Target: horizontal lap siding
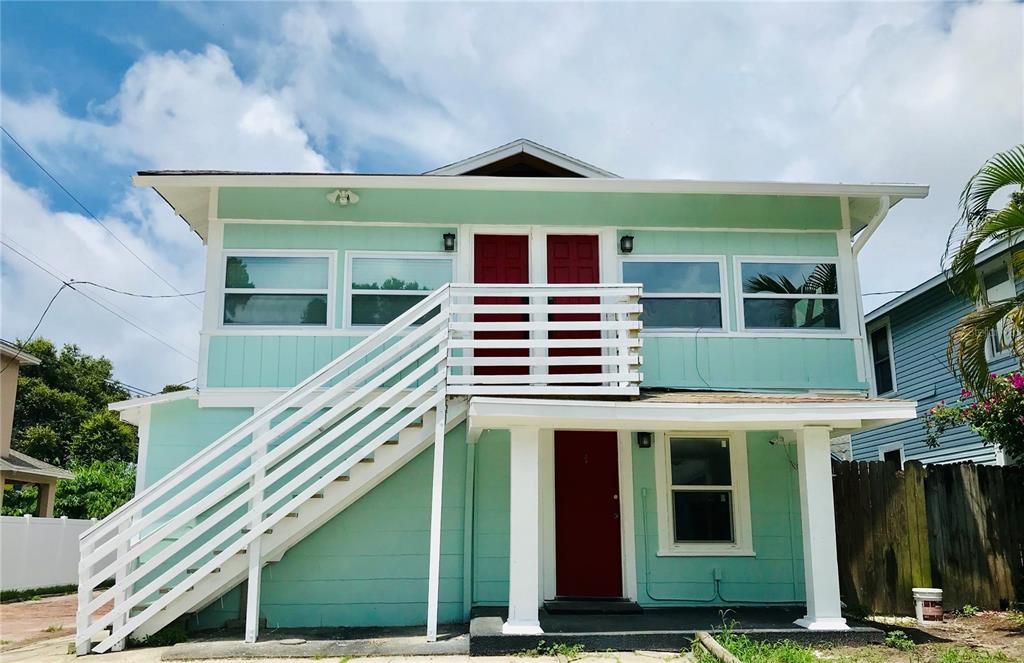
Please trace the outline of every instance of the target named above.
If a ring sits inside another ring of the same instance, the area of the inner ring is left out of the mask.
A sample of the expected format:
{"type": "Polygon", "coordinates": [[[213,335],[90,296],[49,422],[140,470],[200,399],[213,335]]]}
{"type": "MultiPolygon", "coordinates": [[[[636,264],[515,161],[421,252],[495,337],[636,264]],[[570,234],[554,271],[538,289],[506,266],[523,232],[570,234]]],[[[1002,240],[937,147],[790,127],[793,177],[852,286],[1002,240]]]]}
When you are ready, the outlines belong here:
{"type": "MultiPolygon", "coordinates": [[[[940,439],[938,448],[927,446],[923,415],[941,401],[952,403],[959,400],[961,385],[947,363],[948,332],[960,318],[972,310],[966,300],[953,296],[944,284],[928,291],[888,313],[895,359],[898,398],[917,401],[918,418],[854,435],[852,439],[854,460],[878,460],[878,447],[890,443],[903,442],[905,459],[931,463],[970,461],[992,464],[996,459],[994,447],[983,443],[979,437],[964,426],[948,431],[940,439]]],[[[1011,357],[993,362],[990,368],[996,373],[1003,373],[1018,367],[1017,361],[1011,357]]]]}
{"type": "Polygon", "coordinates": [[[706,604],[721,605],[762,602],[775,603],[801,602],[804,598],[801,527],[799,508],[799,493],[795,463],[796,449],[788,445],[768,443],[775,433],[753,432],[748,435],[748,458],[753,546],[756,557],[660,557],[656,555],[658,548],[658,520],[653,449],[633,448],[638,602],[645,607],[706,604]],[[720,596],[715,595],[714,572],[721,571],[720,596]]]}

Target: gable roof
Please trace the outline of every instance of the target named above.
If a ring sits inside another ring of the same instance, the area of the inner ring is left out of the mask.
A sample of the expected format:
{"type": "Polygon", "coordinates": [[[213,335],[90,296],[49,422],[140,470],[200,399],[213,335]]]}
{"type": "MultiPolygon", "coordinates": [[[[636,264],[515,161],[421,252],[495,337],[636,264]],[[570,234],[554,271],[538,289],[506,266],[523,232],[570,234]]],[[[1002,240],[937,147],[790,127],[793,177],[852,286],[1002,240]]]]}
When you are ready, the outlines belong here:
{"type": "MultiPolygon", "coordinates": [[[[895,298],[877,307],[865,315],[865,322],[870,322],[880,317],[929,290],[946,282],[948,277],[944,271],[925,281],[895,298]]],[[[999,256],[1003,253],[1019,247],[1024,248],[1024,240],[1018,242],[1011,246],[1005,239],[977,253],[975,264],[979,266],[999,256]]]]}
{"type": "Polygon", "coordinates": [[[20,365],[37,365],[41,363],[41,360],[33,355],[23,350],[18,346],[0,338],[0,356],[11,361],[16,361],[20,365]]]}
{"type": "Polygon", "coordinates": [[[555,167],[545,174],[556,176],[599,178],[617,178],[617,175],[525,138],[521,138],[467,158],[424,173],[426,175],[495,175],[492,167],[513,161],[527,161],[535,160],[555,167]]]}

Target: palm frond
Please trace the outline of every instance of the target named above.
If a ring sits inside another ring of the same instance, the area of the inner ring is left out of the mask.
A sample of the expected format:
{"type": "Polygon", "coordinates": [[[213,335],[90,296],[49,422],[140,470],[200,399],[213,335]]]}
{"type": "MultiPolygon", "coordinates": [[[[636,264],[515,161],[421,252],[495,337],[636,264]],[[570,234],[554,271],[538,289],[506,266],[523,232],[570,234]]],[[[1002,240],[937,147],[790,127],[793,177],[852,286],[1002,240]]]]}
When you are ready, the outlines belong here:
{"type": "Polygon", "coordinates": [[[982,301],[984,294],[980,279],[977,273],[977,256],[982,247],[991,241],[1007,239],[1013,242],[1024,232],[1024,209],[1013,205],[991,213],[972,227],[961,241],[960,246],[950,262],[949,273],[949,285],[954,291],[963,293],[975,301],[982,301]]]}
{"type": "Polygon", "coordinates": [[[819,263],[807,278],[803,286],[801,291],[808,294],[821,293],[828,293],[830,294],[838,292],[837,274],[837,265],[834,263],[819,263]]]}
{"type": "Polygon", "coordinates": [[[966,184],[960,199],[961,215],[964,220],[974,219],[985,216],[989,212],[991,199],[996,192],[1004,187],[1015,185],[1019,187],[1024,185],[1024,144],[1019,144],[1005,151],[993,155],[966,184]]]}
{"type": "Polygon", "coordinates": [[[949,333],[949,340],[947,348],[947,361],[956,369],[965,387],[977,393],[985,393],[989,387],[990,377],[986,348],[993,335],[999,328],[1000,322],[1006,320],[1002,330],[1003,338],[1016,356],[1024,362],[1024,293],[1008,299],[992,303],[965,315],[949,333]]]}
{"type": "Polygon", "coordinates": [[[747,292],[758,293],[789,294],[799,294],[803,291],[785,276],[781,276],[777,279],[765,274],[759,274],[747,279],[745,286],[747,292]]]}

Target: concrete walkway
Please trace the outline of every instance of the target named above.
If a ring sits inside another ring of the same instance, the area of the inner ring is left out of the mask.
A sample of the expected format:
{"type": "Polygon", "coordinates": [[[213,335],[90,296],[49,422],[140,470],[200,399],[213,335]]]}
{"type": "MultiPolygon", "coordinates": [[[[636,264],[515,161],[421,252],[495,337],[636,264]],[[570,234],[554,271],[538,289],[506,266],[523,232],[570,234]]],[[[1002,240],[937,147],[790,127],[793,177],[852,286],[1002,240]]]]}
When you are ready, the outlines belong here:
{"type": "MultiPolygon", "coordinates": [[[[75,663],[76,657],[70,653],[73,642],[72,636],[64,636],[5,651],[2,656],[3,663],[75,663]]],[[[566,663],[567,659],[553,656],[525,657],[470,657],[466,655],[445,656],[386,657],[355,657],[345,663],[363,662],[368,663],[566,663]]],[[[693,660],[689,655],[683,656],[671,653],[655,652],[608,652],[596,654],[587,653],[573,663],[687,663],[693,660]]],[[[100,663],[159,663],[167,659],[172,647],[154,647],[133,649],[104,655],[97,659],[100,663]]],[[[296,658],[281,658],[259,657],[260,663],[296,663],[296,658]]],[[[252,663],[252,658],[223,659],[216,659],[216,663],[252,663]]],[[[202,657],[193,660],[201,661],[210,659],[202,657]]]]}

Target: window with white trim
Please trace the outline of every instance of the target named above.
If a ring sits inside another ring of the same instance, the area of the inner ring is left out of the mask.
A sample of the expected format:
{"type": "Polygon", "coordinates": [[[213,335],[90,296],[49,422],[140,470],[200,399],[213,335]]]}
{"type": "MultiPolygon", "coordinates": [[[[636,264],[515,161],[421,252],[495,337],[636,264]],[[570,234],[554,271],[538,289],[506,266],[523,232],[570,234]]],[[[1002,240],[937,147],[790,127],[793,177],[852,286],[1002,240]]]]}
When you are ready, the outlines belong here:
{"type": "MultiPolygon", "coordinates": [[[[999,261],[996,267],[982,273],[982,277],[988,302],[993,303],[1012,298],[1016,295],[1016,288],[1008,262],[999,261]]],[[[988,361],[999,359],[1011,355],[1010,339],[1007,334],[1007,319],[1000,320],[990,334],[986,346],[986,354],[988,361]]]]}
{"type": "Polygon", "coordinates": [[[644,327],[648,329],[722,329],[724,325],[724,311],[722,291],[721,264],[718,260],[702,260],[643,257],[622,259],[622,278],[624,283],[639,283],[643,284],[642,315],[644,327]]]}
{"type": "Polygon", "coordinates": [[[894,359],[892,355],[891,329],[887,320],[877,326],[868,329],[868,333],[873,367],[873,373],[876,395],[887,395],[895,392],[896,383],[895,378],[894,359]]]}
{"type": "Polygon", "coordinates": [[[659,548],[661,555],[715,555],[722,554],[753,555],[751,536],[749,494],[745,435],[714,434],[665,433],[658,440],[659,470],[659,505],[660,509],[659,548]]]}
{"type": "Polygon", "coordinates": [[[902,441],[878,446],[878,452],[879,460],[888,463],[892,464],[902,469],[905,463],[904,448],[902,441]]]}
{"type": "Polygon", "coordinates": [[[745,329],[801,329],[838,330],[841,326],[837,265],[835,261],[751,261],[740,262],[743,325],[745,329]]]}
{"type": "Polygon", "coordinates": [[[352,326],[377,326],[387,324],[422,300],[431,292],[454,279],[454,259],[450,255],[429,253],[404,255],[363,253],[349,255],[349,300],[347,320],[352,326]]]}
{"type": "Polygon", "coordinates": [[[328,254],[312,255],[282,254],[232,254],[225,255],[222,321],[225,326],[297,326],[328,327],[331,297],[331,258],[328,254]]]}

